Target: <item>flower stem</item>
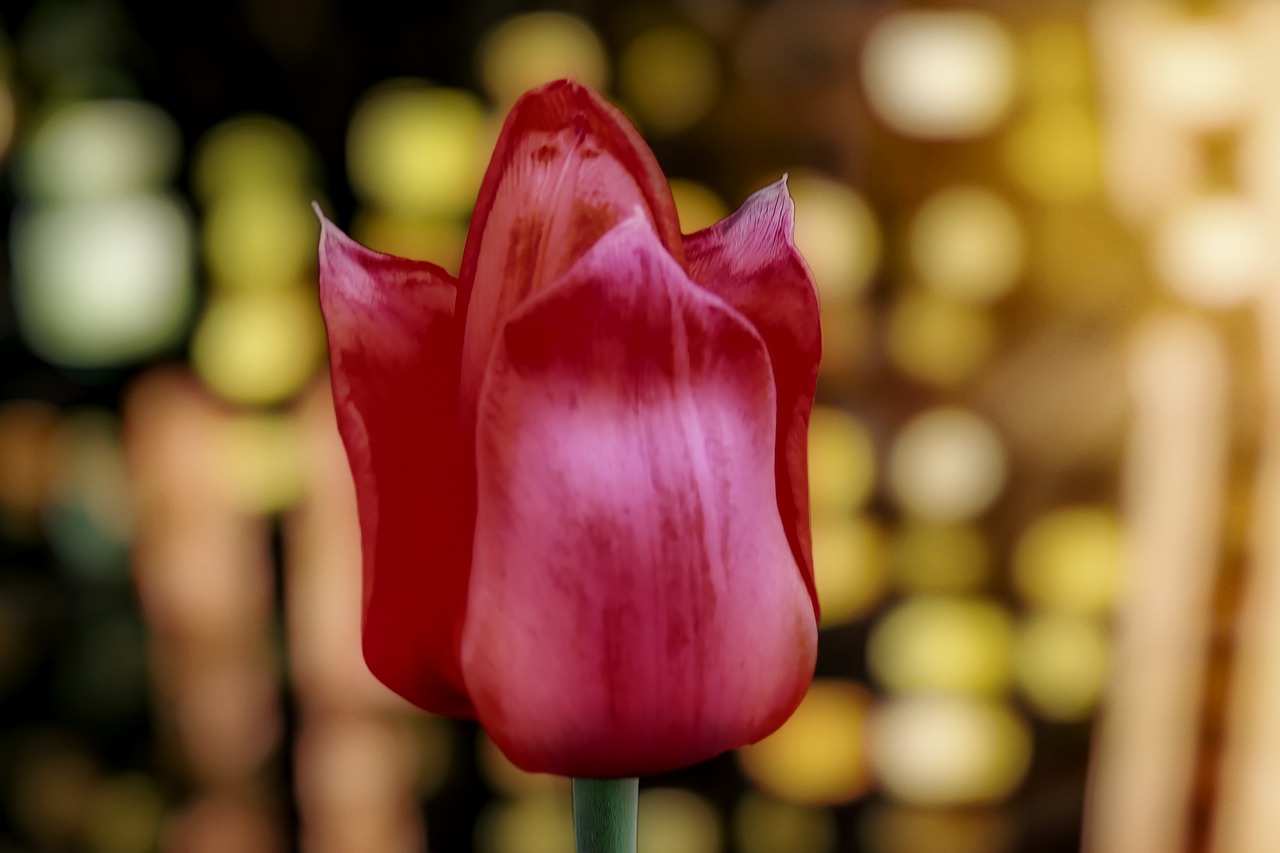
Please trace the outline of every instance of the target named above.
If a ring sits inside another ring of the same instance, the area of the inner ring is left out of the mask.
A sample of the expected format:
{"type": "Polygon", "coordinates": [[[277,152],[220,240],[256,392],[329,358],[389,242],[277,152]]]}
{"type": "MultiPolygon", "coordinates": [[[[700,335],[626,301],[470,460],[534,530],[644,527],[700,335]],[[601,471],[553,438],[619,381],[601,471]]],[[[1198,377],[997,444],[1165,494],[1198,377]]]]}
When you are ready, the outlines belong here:
{"type": "Polygon", "coordinates": [[[577,853],[636,853],[637,823],[638,778],[600,780],[574,778],[572,782],[574,824],[577,853]]]}

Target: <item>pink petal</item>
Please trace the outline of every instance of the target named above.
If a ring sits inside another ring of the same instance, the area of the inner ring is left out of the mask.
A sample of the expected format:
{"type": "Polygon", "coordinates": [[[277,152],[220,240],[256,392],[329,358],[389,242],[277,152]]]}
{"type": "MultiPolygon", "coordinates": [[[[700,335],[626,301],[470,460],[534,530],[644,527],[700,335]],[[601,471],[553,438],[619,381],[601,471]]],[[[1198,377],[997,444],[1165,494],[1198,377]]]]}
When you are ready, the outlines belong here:
{"type": "Polygon", "coordinates": [[[737,212],[714,226],[684,238],[691,277],[741,312],[754,326],[768,347],[777,395],[777,442],[783,450],[776,459],[777,499],[787,537],[812,599],[815,615],[819,607],[813,576],[807,473],[807,437],[821,350],[818,300],[812,277],[792,242],[793,207],[784,178],[752,195],[737,212]]]}
{"type": "Polygon", "coordinates": [[[466,601],[469,543],[461,535],[456,506],[456,383],[459,350],[454,312],[456,281],[435,265],[376,253],[357,244],[321,215],[320,293],[329,339],[335,409],[355,480],[363,550],[363,650],[368,667],[386,686],[428,711],[456,716],[472,716],[459,667],[458,642],[466,601]]]}
{"type": "Polygon", "coordinates": [[[639,206],[653,222],[669,251],[679,256],[682,251],[678,220],[669,187],[653,155],[633,126],[611,105],[590,89],[563,79],[529,92],[513,107],[506,120],[479,193],[461,265],[459,311],[465,323],[461,392],[464,429],[470,425],[481,378],[495,339],[507,316],[524,300],[560,276],[605,233],[639,206]]]}
{"type": "Polygon", "coordinates": [[[685,766],[765,736],[796,707],[812,674],[816,645],[816,619],[778,514],[774,484],[775,401],[768,357],[762,340],[737,312],[691,282],[639,215],[610,232],[553,288],[526,306],[509,324],[494,353],[482,392],[477,431],[478,508],[472,581],[461,655],[466,681],[481,723],[508,756],[525,769],[591,778],[649,774],[685,766]]]}

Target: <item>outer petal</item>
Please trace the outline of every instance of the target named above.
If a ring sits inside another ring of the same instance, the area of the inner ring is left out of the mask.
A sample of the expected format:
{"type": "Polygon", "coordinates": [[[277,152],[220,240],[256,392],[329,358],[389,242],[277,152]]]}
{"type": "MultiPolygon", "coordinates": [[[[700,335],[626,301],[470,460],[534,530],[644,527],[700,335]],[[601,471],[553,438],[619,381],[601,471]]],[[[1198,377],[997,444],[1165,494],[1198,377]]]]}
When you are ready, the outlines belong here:
{"type": "Polygon", "coordinates": [[[459,310],[465,329],[461,387],[463,424],[469,427],[483,372],[497,334],[507,317],[522,301],[556,279],[602,236],[639,207],[650,218],[671,254],[683,257],[678,220],[670,189],[653,155],[632,125],[611,105],[591,90],[563,79],[530,92],[518,101],[507,117],[479,193],[461,265],[459,310]]]}
{"type": "Polygon", "coordinates": [[[737,212],[714,226],[684,238],[690,276],[740,311],[755,327],[768,348],[777,392],[777,498],[787,536],[802,572],[817,615],[818,604],[812,568],[807,467],[807,435],[821,351],[821,338],[818,302],[812,276],[792,243],[793,207],[784,178],[752,195],[737,212]]]}
{"type": "Polygon", "coordinates": [[[472,716],[459,668],[458,643],[466,599],[469,543],[459,536],[456,502],[456,390],[459,348],[453,314],[457,283],[437,266],[376,253],[357,244],[321,215],[320,296],[328,332],[335,407],[355,481],[363,547],[363,650],[369,669],[387,686],[427,711],[458,716],[472,716]]]}
{"type": "Polygon", "coordinates": [[[529,770],[592,778],[648,774],[687,765],[760,738],[775,729],[796,707],[812,675],[816,646],[816,620],[777,513],[774,478],[774,396],[767,352],[757,333],[733,310],[692,283],[639,216],[610,231],[564,279],[511,321],[494,354],[481,397],[477,438],[478,508],[472,581],[462,652],[465,677],[481,723],[512,761],[529,770]]]}

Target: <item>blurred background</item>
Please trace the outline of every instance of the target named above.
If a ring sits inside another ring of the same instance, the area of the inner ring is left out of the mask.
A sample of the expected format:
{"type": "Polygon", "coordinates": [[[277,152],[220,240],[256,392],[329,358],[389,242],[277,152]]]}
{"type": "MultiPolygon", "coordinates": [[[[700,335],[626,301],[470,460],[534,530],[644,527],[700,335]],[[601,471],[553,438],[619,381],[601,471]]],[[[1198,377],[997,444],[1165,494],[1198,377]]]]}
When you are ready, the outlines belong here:
{"type": "Polygon", "coordinates": [[[400,3],[385,0],[5,0],[0,7],[0,768],[0,852],[330,851],[540,853],[572,849],[566,783],[515,771],[473,725],[419,715],[373,682],[358,658],[358,539],[349,474],[333,427],[315,282],[313,199],[368,246],[456,267],[472,200],[503,114],[522,90],[566,74],[605,91],[639,125],[671,180],[686,232],[707,226],[786,171],[796,203],[796,237],[821,289],[825,351],[811,435],[814,547],[823,618],[818,677],[795,718],[762,744],[641,784],[641,853],[1066,853],[1254,853],[1280,845],[1280,478],[1280,5],[1271,0],[1095,0],[863,2],[824,0],[400,3]]]}

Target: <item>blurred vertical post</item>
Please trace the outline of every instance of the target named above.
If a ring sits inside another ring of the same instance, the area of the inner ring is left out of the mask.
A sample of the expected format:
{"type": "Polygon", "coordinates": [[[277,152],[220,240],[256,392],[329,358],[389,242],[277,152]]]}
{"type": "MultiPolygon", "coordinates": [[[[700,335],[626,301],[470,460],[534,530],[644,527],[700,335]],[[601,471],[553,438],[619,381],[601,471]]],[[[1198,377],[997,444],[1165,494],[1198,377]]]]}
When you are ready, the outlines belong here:
{"type": "Polygon", "coordinates": [[[290,670],[299,706],[299,730],[295,751],[295,777],[302,847],[312,853],[411,853],[424,849],[425,835],[415,784],[441,769],[422,766],[421,745],[401,718],[388,710],[405,705],[372,677],[360,656],[361,551],[354,488],[338,435],[331,396],[325,382],[304,395],[296,409],[299,450],[308,485],[302,501],[289,512],[285,526],[286,620],[290,670]]]}
{"type": "Polygon", "coordinates": [[[1263,292],[1258,308],[1265,394],[1260,455],[1254,497],[1251,557],[1235,635],[1236,652],[1219,791],[1211,849],[1217,853],[1261,853],[1275,850],[1280,843],[1280,812],[1276,800],[1280,787],[1280,559],[1280,293],[1274,285],[1263,292]]]}
{"type": "Polygon", "coordinates": [[[1161,318],[1140,328],[1133,343],[1129,370],[1133,415],[1125,474],[1126,579],[1116,619],[1115,655],[1106,705],[1095,741],[1085,829],[1085,849],[1094,853],[1176,853],[1187,847],[1215,571],[1217,566],[1227,443],[1226,415],[1227,359],[1221,343],[1205,325],[1187,318],[1161,318]]]}
{"type": "Polygon", "coordinates": [[[1280,7],[1269,3],[1252,3],[1238,8],[1255,72],[1257,111],[1240,142],[1242,171],[1248,194],[1263,212],[1270,253],[1257,302],[1258,334],[1262,365],[1263,403],[1248,569],[1236,624],[1234,672],[1228,701],[1226,737],[1221,761],[1220,782],[1210,848],[1215,853],[1250,853],[1275,850],[1280,844],[1280,811],[1275,800],[1280,787],[1280,591],[1280,284],[1275,277],[1280,258],[1276,248],[1280,221],[1280,71],[1280,55],[1274,48],[1280,33],[1280,7]]]}
{"type": "Polygon", "coordinates": [[[168,819],[158,849],[171,853],[232,849],[246,853],[276,853],[286,847],[282,817],[268,794],[282,731],[276,660],[271,641],[274,599],[269,530],[264,521],[235,504],[227,475],[224,438],[227,413],[189,376],[178,370],[155,370],[138,379],[126,403],[126,439],[135,484],[138,527],[134,557],[135,578],[142,607],[150,627],[150,653],[163,752],[167,751],[194,790],[182,808],[168,819]]]}

